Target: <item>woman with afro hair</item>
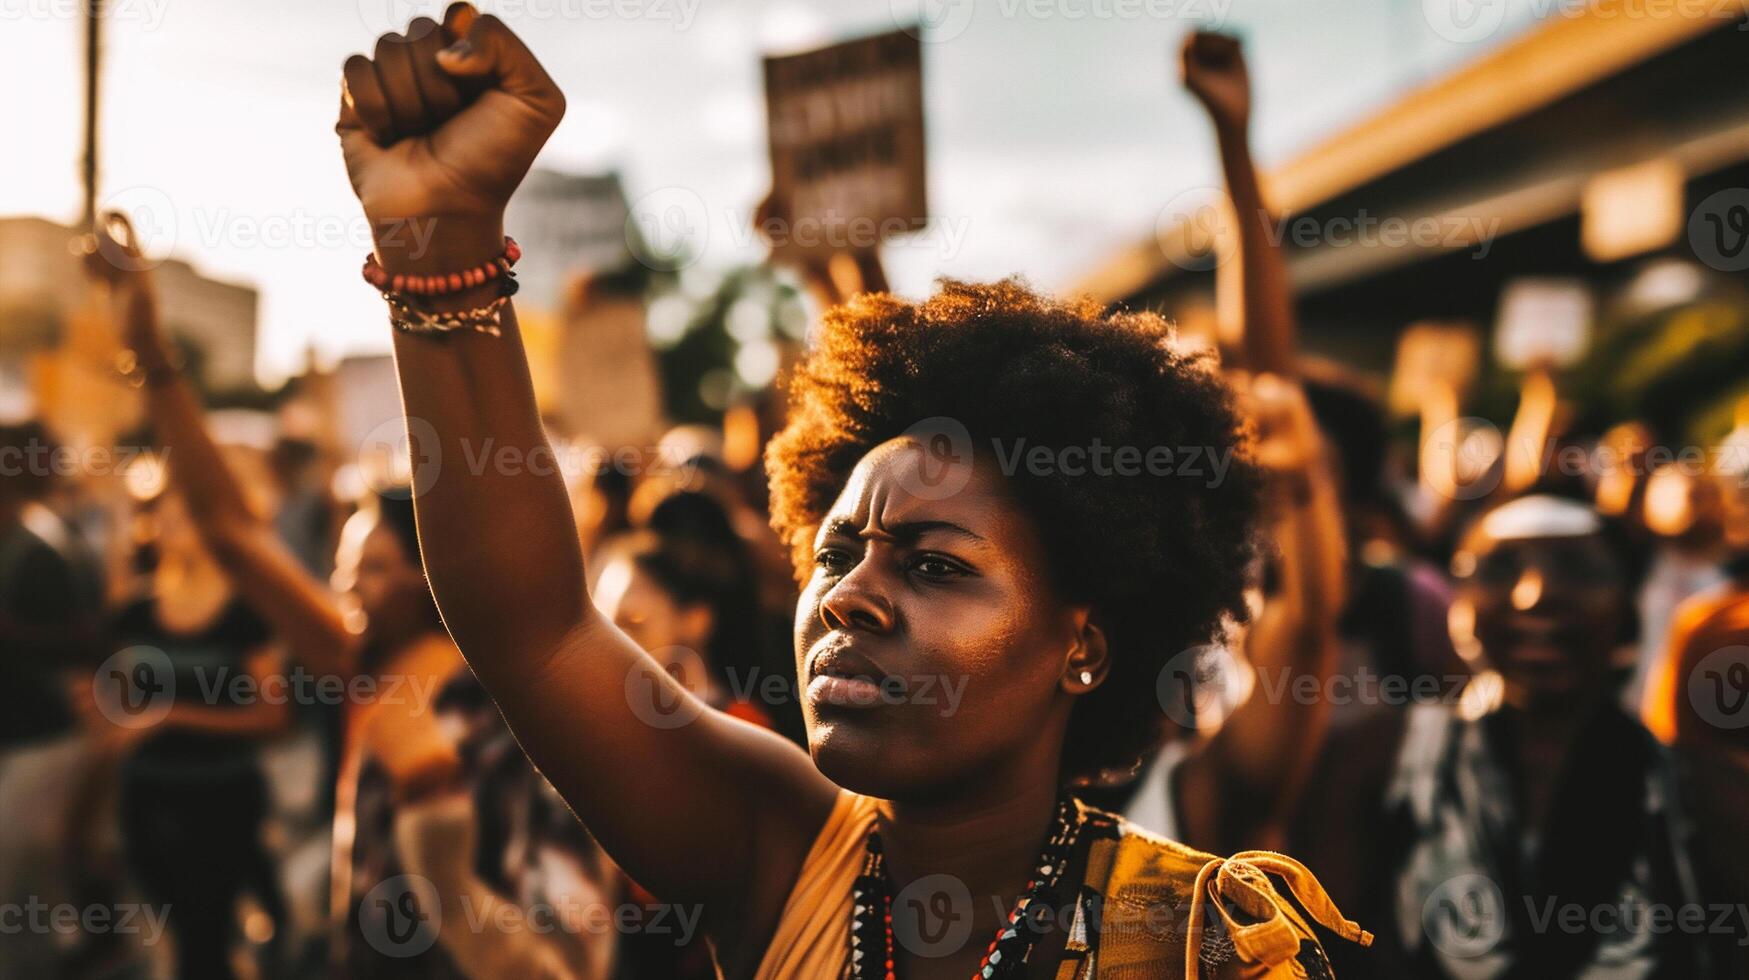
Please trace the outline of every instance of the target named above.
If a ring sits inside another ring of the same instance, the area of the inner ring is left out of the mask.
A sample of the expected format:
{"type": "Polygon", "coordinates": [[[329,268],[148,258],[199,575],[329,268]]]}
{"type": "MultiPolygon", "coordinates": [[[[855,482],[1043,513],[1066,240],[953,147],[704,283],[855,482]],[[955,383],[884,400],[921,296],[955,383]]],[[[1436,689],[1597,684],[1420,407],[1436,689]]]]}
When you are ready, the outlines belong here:
{"type": "Polygon", "coordinates": [[[704,705],[592,607],[565,489],[548,458],[513,308],[499,279],[454,275],[504,254],[503,206],[564,112],[564,97],[521,41],[496,19],[455,4],[440,25],[423,18],[346,63],[339,130],[350,177],[377,234],[376,261],[390,299],[402,393],[420,460],[464,461],[488,444],[531,465],[440,468],[415,497],[427,574],[448,628],[529,754],[619,866],[709,938],[723,975],[756,978],[1326,976],[1327,964],[1308,919],[1360,940],[1303,867],[1278,855],[1254,851],[1224,860],[1146,833],[1078,801],[1068,787],[1105,769],[1132,766],[1157,735],[1159,677],[1175,653],[1214,640],[1224,623],[1243,619],[1259,483],[1230,393],[1206,365],[1174,348],[1163,320],[1044,298],[1017,283],[949,284],[923,304],[868,294],[832,311],[791,383],[792,419],[768,449],[774,524],[793,550],[801,586],[793,637],[809,750],[704,705]],[[1205,457],[1195,477],[1176,470],[1193,451],[1205,457]],[[396,296],[406,282],[425,283],[423,295],[396,296]]]}

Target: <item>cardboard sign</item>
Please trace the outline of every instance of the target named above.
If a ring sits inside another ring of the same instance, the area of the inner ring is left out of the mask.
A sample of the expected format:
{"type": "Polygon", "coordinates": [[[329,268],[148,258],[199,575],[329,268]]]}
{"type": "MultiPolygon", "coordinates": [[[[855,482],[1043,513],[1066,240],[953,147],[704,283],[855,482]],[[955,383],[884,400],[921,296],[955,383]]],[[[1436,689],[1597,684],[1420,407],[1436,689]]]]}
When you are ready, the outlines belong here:
{"type": "Polygon", "coordinates": [[[820,255],[836,251],[870,249],[891,236],[921,229],[927,222],[920,40],[911,33],[896,31],[804,53],[764,58],[774,216],[761,227],[779,253],[820,255]]]}
{"type": "Polygon", "coordinates": [[[1679,239],[1687,219],[1684,196],[1687,177],[1679,161],[1671,158],[1658,158],[1637,165],[1596,174],[1586,184],[1581,195],[1581,241],[1587,255],[1597,262],[1609,262],[1664,248],[1679,239]]]}
{"type": "Polygon", "coordinates": [[[1495,354],[1500,363],[1509,369],[1524,370],[1535,366],[1566,367],[1578,361],[1589,344],[1593,313],[1593,299],[1585,285],[1577,280],[1533,278],[1522,278],[1507,282],[1502,291],[1495,337],[1495,354]]]}
{"type": "Polygon", "coordinates": [[[1481,339],[1474,325],[1462,322],[1423,321],[1409,325],[1400,336],[1387,398],[1388,407],[1393,414],[1402,417],[1414,416],[1420,412],[1422,402],[1431,391],[1449,389],[1461,399],[1474,382],[1479,372],[1481,356],[1481,339]]]}

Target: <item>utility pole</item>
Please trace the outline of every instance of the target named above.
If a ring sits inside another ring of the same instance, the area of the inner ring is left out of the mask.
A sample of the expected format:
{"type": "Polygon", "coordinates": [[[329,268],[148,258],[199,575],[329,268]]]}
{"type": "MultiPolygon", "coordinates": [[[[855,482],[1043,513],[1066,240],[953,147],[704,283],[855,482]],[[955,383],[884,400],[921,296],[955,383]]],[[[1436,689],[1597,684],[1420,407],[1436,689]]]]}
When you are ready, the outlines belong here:
{"type": "Polygon", "coordinates": [[[84,142],[82,164],[83,208],[81,230],[89,229],[93,225],[97,203],[99,86],[101,45],[101,28],[104,0],[86,0],[84,142]]]}

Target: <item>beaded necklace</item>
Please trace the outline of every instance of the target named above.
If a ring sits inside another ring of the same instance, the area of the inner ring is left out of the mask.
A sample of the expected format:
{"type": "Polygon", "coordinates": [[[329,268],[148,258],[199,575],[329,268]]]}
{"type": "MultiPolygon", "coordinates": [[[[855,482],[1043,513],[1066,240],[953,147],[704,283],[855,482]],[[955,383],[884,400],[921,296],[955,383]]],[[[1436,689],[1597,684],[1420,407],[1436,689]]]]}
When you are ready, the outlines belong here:
{"type": "MultiPolygon", "coordinates": [[[[1032,877],[987,949],[972,980],[988,980],[1016,977],[1045,931],[1044,924],[1026,913],[1035,906],[1053,907],[1058,887],[1085,820],[1085,813],[1067,796],[1058,802],[1053,828],[1043,848],[1032,877]]],[[[851,980],[896,980],[892,918],[892,891],[885,872],[882,846],[878,833],[871,827],[866,839],[864,868],[853,884],[853,908],[850,924],[851,980]]]]}

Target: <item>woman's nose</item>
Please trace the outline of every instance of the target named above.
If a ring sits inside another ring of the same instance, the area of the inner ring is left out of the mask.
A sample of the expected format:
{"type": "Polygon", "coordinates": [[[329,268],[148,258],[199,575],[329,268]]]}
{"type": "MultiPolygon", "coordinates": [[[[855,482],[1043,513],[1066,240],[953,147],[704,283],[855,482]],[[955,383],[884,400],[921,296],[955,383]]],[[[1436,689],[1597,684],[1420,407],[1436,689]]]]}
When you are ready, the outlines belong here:
{"type": "Polygon", "coordinates": [[[1533,566],[1525,569],[1511,591],[1511,600],[1514,609],[1521,612],[1533,609],[1541,602],[1547,587],[1542,570],[1533,566]]]}
{"type": "Polygon", "coordinates": [[[828,591],[821,604],[822,621],[830,629],[856,629],[879,633],[891,632],[895,619],[892,603],[876,581],[866,558],[840,580],[828,591]]]}

